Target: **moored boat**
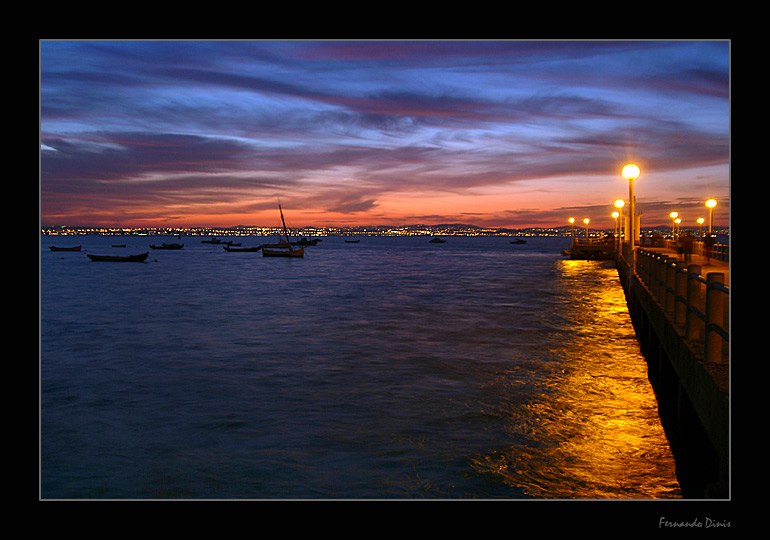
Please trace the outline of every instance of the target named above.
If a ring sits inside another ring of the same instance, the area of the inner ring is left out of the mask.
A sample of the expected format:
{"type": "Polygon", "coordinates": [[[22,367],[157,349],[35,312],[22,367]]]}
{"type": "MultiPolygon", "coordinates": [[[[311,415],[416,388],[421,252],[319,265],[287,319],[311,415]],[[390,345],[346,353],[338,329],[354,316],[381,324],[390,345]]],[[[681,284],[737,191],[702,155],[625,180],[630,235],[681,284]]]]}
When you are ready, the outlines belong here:
{"type": "Polygon", "coordinates": [[[180,249],[184,247],[184,244],[176,243],[163,243],[159,246],[153,245],[151,243],[150,248],[155,249],[165,249],[169,250],[176,249],[180,249]]]}
{"type": "Polygon", "coordinates": [[[299,247],[301,248],[282,250],[284,249],[262,249],[263,256],[270,257],[291,257],[300,258],[304,257],[304,248],[299,247]]]}
{"type": "Polygon", "coordinates": [[[236,247],[232,247],[228,245],[224,245],[226,246],[223,246],[224,250],[228,252],[256,252],[261,250],[263,246],[250,247],[240,248],[236,247]]]}
{"type": "Polygon", "coordinates": [[[224,244],[225,245],[240,245],[240,243],[236,244],[233,244],[233,241],[224,241],[217,237],[212,236],[211,239],[207,240],[202,240],[201,243],[205,243],[209,244],[220,245],[224,244]]]}
{"type": "Polygon", "coordinates": [[[149,252],[136,255],[123,256],[97,255],[87,254],[88,257],[93,261],[120,262],[141,262],[147,259],[149,252]]]}
{"type": "Polygon", "coordinates": [[[519,239],[515,239],[515,240],[510,241],[510,244],[526,244],[526,240],[519,239]]]}
{"type": "Polygon", "coordinates": [[[281,217],[285,239],[279,244],[282,246],[286,246],[285,249],[276,249],[272,246],[268,247],[266,246],[262,246],[262,254],[266,257],[281,257],[300,258],[304,257],[304,248],[302,247],[294,248],[289,238],[288,230],[286,226],[284,217],[280,203],[279,204],[279,210],[281,217]]]}
{"type": "Polygon", "coordinates": [[[76,246],[70,247],[63,247],[49,246],[50,251],[78,251],[82,250],[80,245],[76,246]]]}

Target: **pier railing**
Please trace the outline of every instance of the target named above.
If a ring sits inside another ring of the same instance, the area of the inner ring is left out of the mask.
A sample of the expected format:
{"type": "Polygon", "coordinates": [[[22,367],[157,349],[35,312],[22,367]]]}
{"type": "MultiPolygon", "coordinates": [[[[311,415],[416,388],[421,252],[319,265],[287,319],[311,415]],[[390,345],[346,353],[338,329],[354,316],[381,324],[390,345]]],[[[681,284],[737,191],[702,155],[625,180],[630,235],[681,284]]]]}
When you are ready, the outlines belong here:
{"type": "MultiPolygon", "coordinates": [[[[711,255],[712,259],[724,262],[729,262],[729,244],[715,243],[712,248],[711,255]]],[[[705,243],[701,240],[695,240],[693,243],[693,253],[701,256],[705,256],[705,243]]],[[[664,242],[664,246],[671,249],[676,249],[676,245],[677,241],[672,239],[666,239],[664,242]]]]}
{"type": "Polygon", "coordinates": [[[703,345],[703,358],[705,362],[727,363],[728,355],[726,351],[729,340],[729,288],[724,284],[725,277],[723,272],[709,272],[704,279],[701,266],[696,264],[688,264],[673,257],[639,247],[636,257],[636,274],[656,298],[661,307],[672,317],[675,324],[683,327],[686,339],[703,345]]]}

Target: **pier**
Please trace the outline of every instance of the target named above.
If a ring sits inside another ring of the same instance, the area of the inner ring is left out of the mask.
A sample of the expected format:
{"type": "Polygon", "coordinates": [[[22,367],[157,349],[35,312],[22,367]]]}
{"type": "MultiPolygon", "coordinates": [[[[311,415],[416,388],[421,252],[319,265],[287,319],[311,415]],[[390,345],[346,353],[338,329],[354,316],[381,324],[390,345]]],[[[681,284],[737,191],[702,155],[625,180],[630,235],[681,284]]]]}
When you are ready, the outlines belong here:
{"type": "Polygon", "coordinates": [[[637,242],[631,252],[628,241],[618,245],[615,254],[619,276],[625,291],[630,315],[644,356],[647,360],[649,377],[658,399],[660,416],[677,464],[677,474],[684,499],[729,499],[730,437],[729,248],[725,245],[715,245],[710,258],[706,258],[701,241],[696,243],[688,261],[669,241],[647,243],[637,242]]]}

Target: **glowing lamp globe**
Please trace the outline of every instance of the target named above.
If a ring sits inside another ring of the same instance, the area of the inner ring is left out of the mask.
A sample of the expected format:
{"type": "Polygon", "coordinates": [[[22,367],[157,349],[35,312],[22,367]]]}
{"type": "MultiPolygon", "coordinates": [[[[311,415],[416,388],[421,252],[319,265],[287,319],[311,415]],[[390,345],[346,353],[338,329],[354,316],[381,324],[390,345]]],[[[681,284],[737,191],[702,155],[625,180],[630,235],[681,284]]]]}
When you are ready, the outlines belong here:
{"type": "Polygon", "coordinates": [[[713,199],[710,199],[705,203],[707,207],[712,208],[713,208],[717,205],[717,201],[713,199]]]}
{"type": "Polygon", "coordinates": [[[640,172],[640,168],[635,164],[626,164],[623,168],[621,173],[623,177],[629,180],[635,179],[639,176],[640,172]]]}

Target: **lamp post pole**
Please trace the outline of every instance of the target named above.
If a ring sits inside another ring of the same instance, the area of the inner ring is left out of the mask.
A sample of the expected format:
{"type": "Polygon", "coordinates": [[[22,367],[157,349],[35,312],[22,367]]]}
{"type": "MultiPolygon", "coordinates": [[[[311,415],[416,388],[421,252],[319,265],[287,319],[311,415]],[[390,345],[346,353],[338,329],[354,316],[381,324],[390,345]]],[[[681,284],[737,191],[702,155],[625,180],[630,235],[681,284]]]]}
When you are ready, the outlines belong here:
{"type": "Polygon", "coordinates": [[[621,173],[623,177],[627,179],[629,183],[629,201],[630,205],[629,216],[629,268],[629,280],[634,271],[635,265],[635,245],[636,227],[635,220],[636,216],[634,186],[634,180],[640,175],[640,168],[635,164],[630,163],[624,166],[621,173]]]}
{"type": "Polygon", "coordinates": [[[709,209],[709,232],[710,236],[712,234],[713,224],[713,208],[717,205],[717,201],[713,199],[709,199],[706,203],[706,205],[709,209]]]}

